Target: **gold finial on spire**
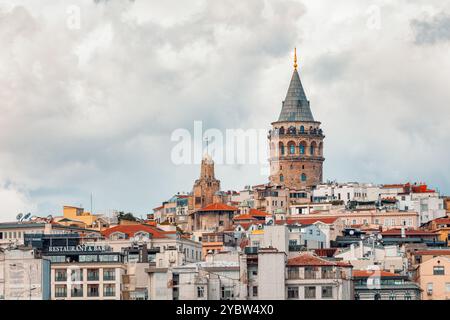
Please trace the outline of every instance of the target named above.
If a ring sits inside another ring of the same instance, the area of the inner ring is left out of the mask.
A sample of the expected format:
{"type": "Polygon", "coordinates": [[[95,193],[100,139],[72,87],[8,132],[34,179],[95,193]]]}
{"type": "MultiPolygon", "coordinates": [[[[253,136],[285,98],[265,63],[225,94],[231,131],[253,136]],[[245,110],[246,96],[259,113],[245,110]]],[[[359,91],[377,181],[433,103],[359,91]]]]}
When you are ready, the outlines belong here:
{"type": "Polygon", "coordinates": [[[297,54],[296,49],[295,47],[294,56],[294,68],[296,71],[298,66],[297,61],[297,54]]]}

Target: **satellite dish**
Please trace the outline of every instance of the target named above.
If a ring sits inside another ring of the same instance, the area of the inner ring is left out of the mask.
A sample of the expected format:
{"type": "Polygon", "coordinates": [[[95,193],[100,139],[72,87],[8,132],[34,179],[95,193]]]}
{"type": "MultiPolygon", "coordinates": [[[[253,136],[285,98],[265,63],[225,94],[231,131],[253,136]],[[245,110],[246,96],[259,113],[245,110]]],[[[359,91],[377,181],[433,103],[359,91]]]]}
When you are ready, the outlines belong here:
{"type": "Polygon", "coordinates": [[[49,221],[53,220],[53,219],[52,215],[48,215],[46,219],[49,221]]]}
{"type": "Polygon", "coordinates": [[[31,217],[31,213],[27,213],[23,218],[23,220],[29,219],[31,217]]]}
{"type": "Polygon", "coordinates": [[[380,241],[382,238],[383,238],[381,234],[378,234],[377,237],[380,241]]]}
{"type": "Polygon", "coordinates": [[[354,235],[355,231],[354,233],[354,230],[350,230],[349,233],[350,235],[354,235]]]}
{"type": "Polygon", "coordinates": [[[23,215],[24,214],[20,213],[16,216],[16,220],[21,221],[21,220],[23,216],[23,215]]]}

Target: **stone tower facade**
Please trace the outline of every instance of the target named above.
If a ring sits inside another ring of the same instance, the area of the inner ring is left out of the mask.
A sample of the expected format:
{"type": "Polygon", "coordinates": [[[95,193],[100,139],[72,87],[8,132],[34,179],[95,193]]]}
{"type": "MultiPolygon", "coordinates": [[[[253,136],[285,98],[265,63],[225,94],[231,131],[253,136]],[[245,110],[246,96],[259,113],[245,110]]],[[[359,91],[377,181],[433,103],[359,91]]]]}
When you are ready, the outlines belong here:
{"type": "Polygon", "coordinates": [[[273,185],[280,185],[292,189],[299,190],[316,185],[322,182],[323,176],[322,172],[324,159],[323,154],[323,141],[325,137],[320,126],[320,122],[314,120],[310,107],[310,103],[306,97],[297,69],[297,59],[295,54],[294,70],[286,97],[282,104],[282,108],[278,120],[272,123],[272,129],[268,134],[270,153],[270,183],[273,185]]]}
{"type": "Polygon", "coordinates": [[[214,202],[214,196],[220,189],[220,181],[215,178],[214,167],[214,163],[212,159],[209,155],[205,155],[202,160],[200,178],[196,180],[194,184],[192,196],[189,206],[192,211],[194,211],[204,207],[214,202]]]}

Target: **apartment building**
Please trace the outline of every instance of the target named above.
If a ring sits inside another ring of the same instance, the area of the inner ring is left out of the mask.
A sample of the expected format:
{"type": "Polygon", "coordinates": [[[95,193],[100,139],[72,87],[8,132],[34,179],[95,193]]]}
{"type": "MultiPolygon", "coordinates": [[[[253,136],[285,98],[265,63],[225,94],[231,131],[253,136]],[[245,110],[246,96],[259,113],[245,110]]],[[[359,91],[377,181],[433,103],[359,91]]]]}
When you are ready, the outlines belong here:
{"type": "Polygon", "coordinates": [[[7,249],[0,249],[0,300],[50,300],[50,261],[41,258],[35,250],[23,247],[16,247],[7,249]]]}
{"type": "Polygon", "coordinates": [[[421,290],[418,284],[409,280],[408,276],[380,270],[378,267],[371,270],[354,270],[353,273],[355,300],[420,300],[420,296],[421,290]]]}
{"type": "Polygon", "coordinates": [[[419,264],[416,270],[416,279],[422,290],[422,300],[450,300],[450,259],[448,255],[446,256],[435,256],[426,260],[419,264]]]}

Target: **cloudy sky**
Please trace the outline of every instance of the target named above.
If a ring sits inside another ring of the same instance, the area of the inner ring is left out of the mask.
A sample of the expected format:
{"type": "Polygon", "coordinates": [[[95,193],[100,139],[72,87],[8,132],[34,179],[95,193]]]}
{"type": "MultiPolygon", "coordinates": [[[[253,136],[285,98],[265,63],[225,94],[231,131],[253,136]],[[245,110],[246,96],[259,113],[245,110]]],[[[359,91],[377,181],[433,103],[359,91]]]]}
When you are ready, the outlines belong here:
{"type": "MultiPolygon", "coordinates": [[[[445,194],[450,194],[450,129],[450,3],[442,0],[327,1],[323,0],[267,0],[113,1],[0,0],[0,220],[11,220],[20,212],[31,212],[38,215],[61,214],[63,204],[90,206],[90,193],[94,194],[94,211],[105,213],[121,210],[144,214],[178,191],[190,191],[200,171],[197,165],[174,165],[171,160],[171,134],[177,127],[192,131],[195,119],[203,122],[203,128],[231,129],[238,128],[270,129],[270,122],[277,119],[292,73],[293,47],[298,48],[301,77],[315,117],[321,122],[326,135],[324,179],[384,183],[425,181],[445,194]]],[[[216,171],[225,191],[268,181],[258,165],[218,165],[216,171]]]]}

